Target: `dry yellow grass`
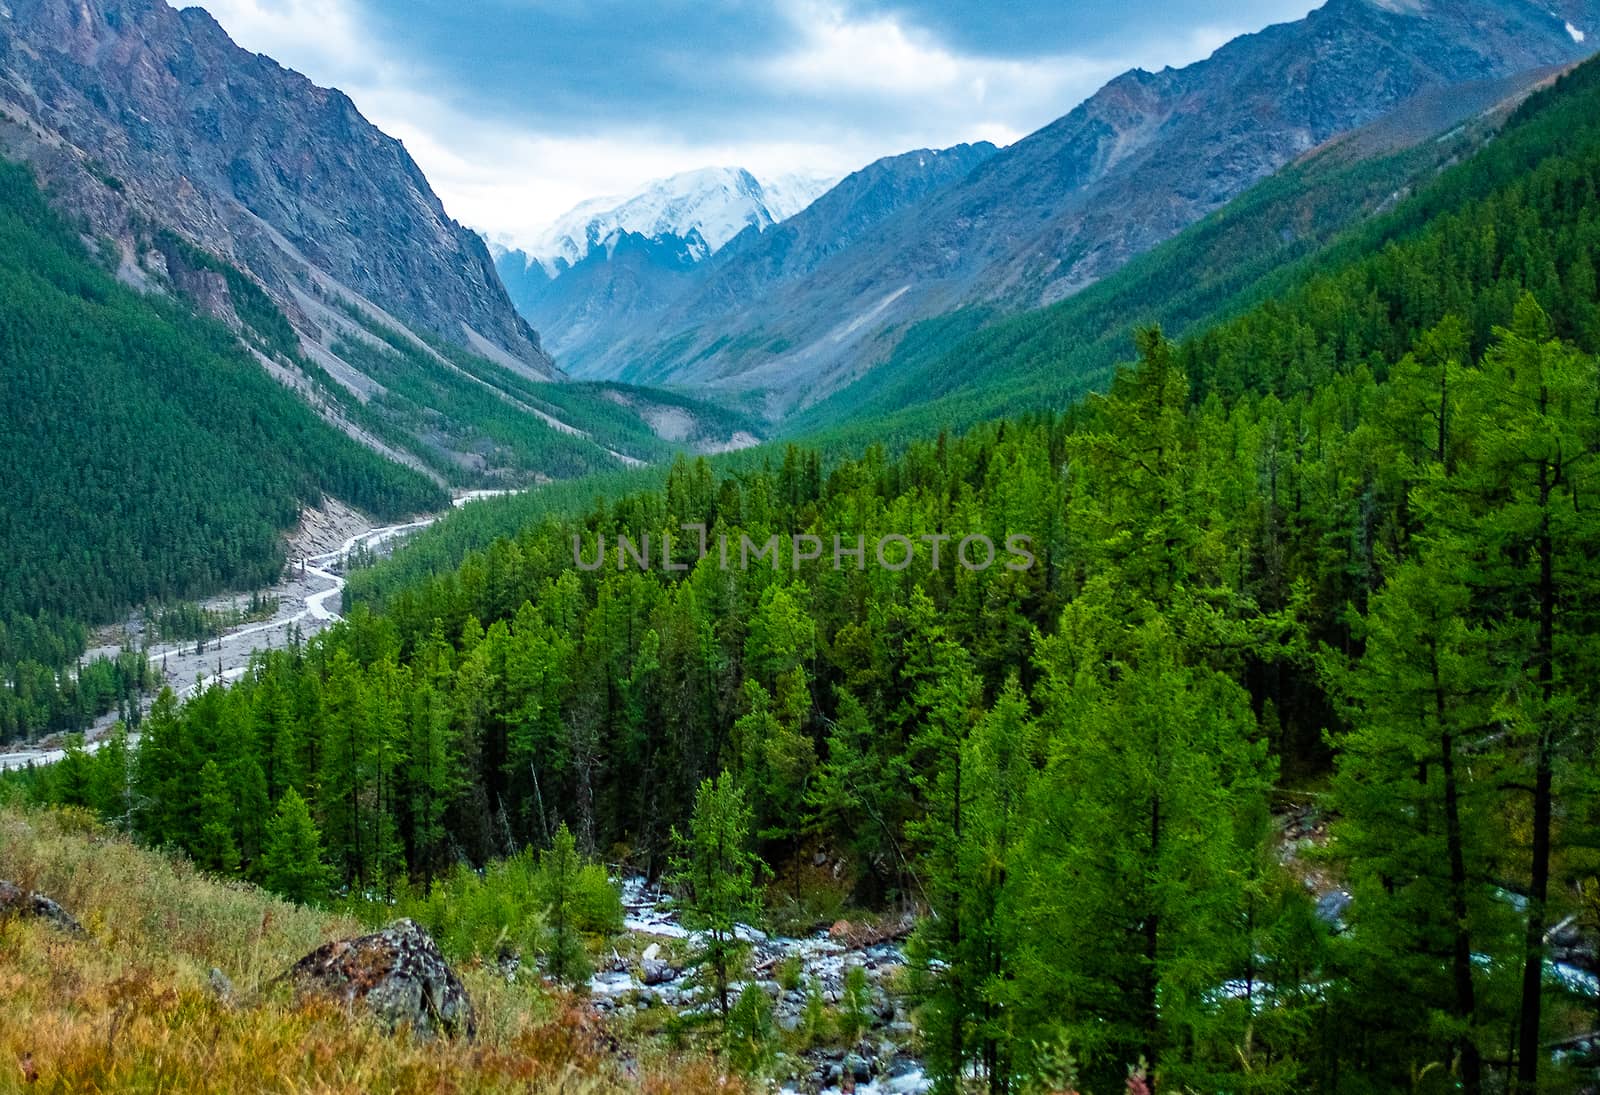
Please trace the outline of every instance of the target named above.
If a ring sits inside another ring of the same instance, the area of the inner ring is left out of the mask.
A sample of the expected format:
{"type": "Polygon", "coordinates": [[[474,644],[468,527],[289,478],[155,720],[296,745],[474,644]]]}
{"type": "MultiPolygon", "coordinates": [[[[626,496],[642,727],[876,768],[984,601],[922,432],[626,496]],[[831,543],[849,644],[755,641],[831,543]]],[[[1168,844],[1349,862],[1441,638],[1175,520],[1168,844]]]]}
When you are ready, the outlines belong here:
{"type": "Polygon", "coordinates": [[[298,1001],[272,978],[321,942],[363,931],[355,920],[288,904],[249,886],[206,877],[182,861],[144,850],[77,813],[0,806],[0,876],[53,896],[84,923],[88,936],[74,939],[38,922],[0,921],[0,1092],[122,1093],[127,1092],[559,1092],[572,1094],[637,1089],[662,1094],[743,1090],[707,1059],[640,1055],[626,1065],[582,1006],[529,985],[510,985],[487,969],[460,969],[480,1015],[480,1036],[475,1044],[420,1042],[330,1005],[298,1001]],[[221,1001],[209,986],[212,966],[226,974],[236,989],[234,1002],[221,1001]]]}

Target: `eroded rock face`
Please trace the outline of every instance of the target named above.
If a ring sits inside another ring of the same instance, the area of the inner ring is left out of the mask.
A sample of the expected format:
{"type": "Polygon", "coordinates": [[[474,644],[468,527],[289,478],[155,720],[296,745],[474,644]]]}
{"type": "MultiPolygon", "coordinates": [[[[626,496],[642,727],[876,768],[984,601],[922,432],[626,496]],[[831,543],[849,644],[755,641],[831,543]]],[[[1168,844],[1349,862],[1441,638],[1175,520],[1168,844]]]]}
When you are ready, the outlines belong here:
{"type": "Polygon", "coordinates": [[[0,879],[0,918],[12,916],[44,920],[62,931],[75,935],[84,935],[84,930],[81,924],[54,900],[43,894],[24,890],[11,882],[0,879]]]}
{"type": "MultiPolygon", "coordinates": [[[[0,152],[30,162],[56,203],[128,254],[144,253],[149,224],[164,226],[256,276],[306,335],[311,321],[296,308],[296,294],[339,295],[341,287],[362,295],[401,320],[456,344],[471,346],[475,335],[531,376],[557,375],[534,330],[514,311],[480,237],[450,218],[404,146],[369,123],[346,96],[235,45],[211,16],[197,6],[177,11],[163,0],[13,0],[0,4],[0,152]]],[[[231,312],[203,277],[196,303],[226,321],[231,312]]]]}
{"type": "Polygon", "coordinates": [[[468,994],[429,934],[409,919],[403,919],[374,934],[328,943],[302,958],[284,977],[300,992],[325,995],[349,1005],[362,1005],[392,1027],[406,1025],[419,1034],[474,1038],[476,1031],[475,1013],[468,994]]]}

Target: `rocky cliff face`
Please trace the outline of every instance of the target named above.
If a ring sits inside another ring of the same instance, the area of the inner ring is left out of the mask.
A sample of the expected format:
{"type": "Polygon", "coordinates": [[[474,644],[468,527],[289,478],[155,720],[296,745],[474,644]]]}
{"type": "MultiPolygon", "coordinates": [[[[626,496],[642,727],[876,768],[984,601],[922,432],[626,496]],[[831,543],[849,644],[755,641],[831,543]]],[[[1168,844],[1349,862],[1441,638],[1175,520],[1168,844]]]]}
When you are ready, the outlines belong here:
{"type": "Polygon", "coordinates": [[[1341,134],[1383,117],[1419,95],[1583,58],[1600,42],[1600,0],[1565,0],[1550,6],[1520,0],[1333,0],[1307,18],[1235,40],[1208,59],[1183,69],[1125,73],[1067,116],[986,160],[962,180],[876,224],[807,273],[747,302],[732,326],[662,326],[652,345],[626,346],[609,359],[621,377],[766,390],[774,413],[833,389],[886,355],[908,323],[960,305],[987,302],[1006,308],[1035,307],[1072,294],[1209,213],[1292,160],[1341,134]],[[781,353],[754,353],[749,347],[774,347],[781,353]]]}
{"type": "MultiPolygon", "coordinates": [[[[482,240],[450,218],[403,146],[368,123],[346,96],[236,46],[208,14],[196,7],[177,12],[161,0],[4,0],[0,16],[0,152],[32,163],[58,204],[84,217],[91,232],[118,242],[126,278],[137,282],[153,271],[181,289],[188,275],[167,269],[152,245],[162,226],[255,275],[311,341],[321,338],[331,297],[360,298],[418,330],[476,350],[534,378],[559,375],[536,334],[511,305],[482,240]]],[[[214,311],[226,311],[214,295],[196,302],[214,311]]]]}

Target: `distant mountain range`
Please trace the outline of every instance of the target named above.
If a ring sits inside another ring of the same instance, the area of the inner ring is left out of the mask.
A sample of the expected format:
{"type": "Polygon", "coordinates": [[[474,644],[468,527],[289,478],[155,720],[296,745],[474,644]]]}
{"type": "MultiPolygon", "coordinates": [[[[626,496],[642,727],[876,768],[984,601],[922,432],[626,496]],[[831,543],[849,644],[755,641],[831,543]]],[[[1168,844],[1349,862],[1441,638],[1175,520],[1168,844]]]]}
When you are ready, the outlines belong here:
{"type": "MultiPolygon", "coordinates": [[[[819,200],[784,225],[793,232],[741,236],[685,277],[683,256],[628,254],[626,288],[592,292],[555,310],[526,309],[553,331],[565,320],[560,356],[573,373],[764,397],[768,414],[778,417],[840,389],[888,358],[913,322],[971,304],[1018,312],[1070,297],[1330,140],[1387,116],[1420,97],[1581,60],[1600,43],[1600,0],[1333,0],[1306,18],[1237,39],[1187,68],[1128,72],[1062,118],[1002,151],[950,150],[954,173],[903,174],[928,156],[897,157],[874,168],[909,181],[865,202],[819,200]],[[840,233],[841,204],[860,214],[840,233]]],[[[859,191],[867,181],[852,175],[836,189],[859,191]]]]}
{"type": "Polygon", "coordinates": [[[821,181],[792,177],[763,185],[746,171],[715,169],[674,176],[615,206],[608,202],[584,203],[544,235],[533,256],[521,251],[498,251],[496,264],[513,300],[525,316],[551,334],[551,348],[574,375],[606,375],[612,353],[664,325],[676,331],[689,322],[708,325],[726,319],[736,324],[739,311],[772,287],[811,272],[828,256],[843,250],[873,225],[959,179],[997,150],[987,142],[939,151],[926,149],[880,160],[829,188],[821,181]]]}
{"type": "Polygon", "coordinates": [[[538,263],[551,278],[582,261],[593,249],[613,246],[621,234],[636,234],[649,239],[674,239],[685,241],[696,260],[709,256],[746,228],[765,229],[799,212],[838,181],[834,176],[790,174],[761,181],[742,167],[712,167],[683,173],[655,181],[624,198],[595,198],[579,204],[524,247],[495,247],[497,258],[520,255],[526,264],[538,263]]]}
{"type": "MultiPolygon", "coordinates": [[[[404,146],[366,121],[348,97],[239,47],[201,8],[174,9],[162,0],[5,0],[0,3],[0,157],[27,164],[56,209],[77,222],[120,281],[155,297],[175,296],[231,328],[270,373],[311,403],[327,422],[387,457],[450,485],[522,483],[659,458],[678,448],[726,448],[745,420],[680,398],[571,385],[510,299],[483,240],[451,218],[404,146]]],[[[798,200],[781,188],[771,203],[798,200]]]]}
{"type": "Polygon", "coordinates": [[[523,248],[492,247],[498,271],[519,311],[534,323],[555,333],[550,346],[562,359],[585,360],[591,349],[609,339],[620,322],[640,322],[656,314],[690,285],[694,268],[744,232],[761,233],[804,209],[838,180],[826,176],[795,174],[760,180],[743,168],[715,167],[682,173],[650,183],[629,197],[592,199],[575,207],[523,248]]]}

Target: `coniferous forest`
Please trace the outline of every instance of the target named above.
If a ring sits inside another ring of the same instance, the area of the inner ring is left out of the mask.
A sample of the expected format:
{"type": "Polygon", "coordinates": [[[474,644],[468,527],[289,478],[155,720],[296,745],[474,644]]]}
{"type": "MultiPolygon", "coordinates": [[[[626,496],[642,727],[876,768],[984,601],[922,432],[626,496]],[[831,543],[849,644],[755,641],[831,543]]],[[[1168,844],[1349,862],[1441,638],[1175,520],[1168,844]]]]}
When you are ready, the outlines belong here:
{"type": "Polygon", "coordinates": [[[1583,1090],[1555,1046],[1593,1027],[1594,1001],[1566,976],[1566,927],[1600,928],[1600,787],[1594,764],[1600,677],[1600,340],[1600,70],[1591,65],[1530,100],[1487,149],[1399,208],[1391,234],[1176,342],[1149,328],[1107,389],[1069,406],[851,456],[798,444],[731,461],[679,460],[655,483],[574,506],[496,510],[523,526],[465,554],[438,537],[354,580],[348,621],[299,646],[260,655],[245,679],[182,704],[163,696],[139,735],[17,780],[34,798],[89,807],[139,837],[302,900],[428,894],[529,848],[622,861],[683,886],[726,995],[734,924],[805,904],[804,867],[818,848],[842,858],[853,905],[917,913],[910,951],[922,1051],[939,1089],[1122,1091],[1132,1067],[1163,1091],[1326,1092],[1583,1090]],[[962,566],[957,547],[980,533],[998,545],[1025,536],[1032,566],[962,566]],[[714,545],[778,538],[781,550],[744,566],[723,566],[714,545]],[[909,565],[874,565],[871,544],[906,536],[909,565]],[[1326,840],[1286,840],[1284,816],[1324,821],[1326,840]],[[1349,897],[1330,909],[1314,884],[1331,877],[1349,897]],[[646,564],[615,547],[650,543],[646,564]]]}

